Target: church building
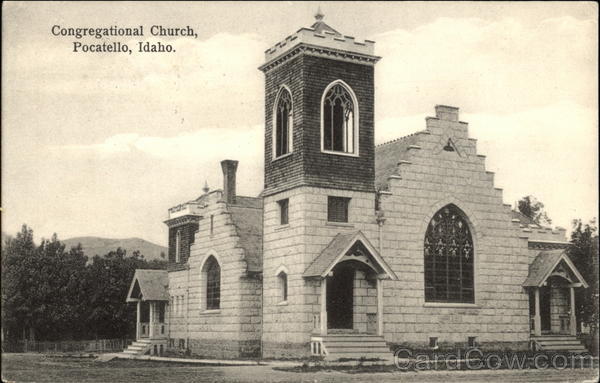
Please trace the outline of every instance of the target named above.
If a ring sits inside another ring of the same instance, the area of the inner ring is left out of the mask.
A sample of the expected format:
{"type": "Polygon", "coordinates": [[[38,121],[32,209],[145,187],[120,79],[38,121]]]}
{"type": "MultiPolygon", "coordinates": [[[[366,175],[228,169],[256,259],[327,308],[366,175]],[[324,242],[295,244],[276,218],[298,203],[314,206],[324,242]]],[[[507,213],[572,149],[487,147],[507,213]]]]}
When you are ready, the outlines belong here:
{"type": "Polygon", "coordinates": [[[265,76],[264,189],[258,197],[240,196],[236,188],[237,160],[222,160],[223,189],[203,191],[198,197],[168,209],[168,271],[137,270],[126,300],[137,305],[137,341],[125,352],[161,354],[168,349],[213,358],[298,358],[316,355],[331,360],[342,358],[392,358],[394,347],[402,346],[417,349],[469,348],[525,350],[529,349],[581,351],[574,308],[574,291],[588,286],[565,252],[568,245],[564,229],[541,227],[503,203],[502,190],[494,186],[494,174],[485,169],[485,156],[477,152],[477,141],[468,135],[468,123],[461,121],[457,107],[437,105],[421,131],[375,146],[374,69],[380,58],[374,54],[374,42],[344,35],[326,24],[320,12],[312,26],[300,29],[266,51],[264,64],[259,68],[265,76]]]}

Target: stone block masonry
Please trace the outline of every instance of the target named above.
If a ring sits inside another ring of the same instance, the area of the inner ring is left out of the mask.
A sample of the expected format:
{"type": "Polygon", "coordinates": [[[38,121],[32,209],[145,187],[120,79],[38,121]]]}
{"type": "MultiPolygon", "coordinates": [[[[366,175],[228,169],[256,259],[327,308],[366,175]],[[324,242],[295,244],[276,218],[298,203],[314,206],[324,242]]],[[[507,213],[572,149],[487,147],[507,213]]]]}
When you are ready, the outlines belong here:
{"type": "Polygon", "coordinates": [[[239,237],[227,205],[222,199],[221,193],[215,193],[214,197],[210,198],[203,209],[197,232],[184,270],[169,273],[169,294],[174,295],[185,295],[185,305],[180,313],[171,315],[170,339],[185,339],[186,347],[196,355],[228,358],[256,356],[260,355],[260,328],[261,284],[259,279],[247,272],[244,250],[239,244],[239,237]],[[220,267],[220,307],[216,310],[207,310],[206,305],[206,276],[204,265],[208,257],[215,257],[220,267]]]}
{"type": "Polygon", "coordinates": [[[527,242],[519,239],[518,229],[513,226],[510,211],[503,204],[501,193],[493,184],[493,180],[485,170],[485,158],[476,154],[476,141],[468,138],[467,124],[459,121],[457,107],[437,106],[435,118],[427,118],[427,129],[417,134],[413,145],[401,148],[407,152],[395,154],[403,159],[396,173],[388,179],[390,193],[381,195],[381,205],[386,217],[383,236],[383,254],[398,276],[399,281],[386,281],[384,299],[385,339],[391,343],[427,347],[430,337],[437,337],[439,343],[465,345],[469,336],[475,336],[479,344],[493,347],[509,343],[516,347],[526,347],[529,336],[528,297],[521,285],[528,274],[528,257],[527,242]],[[424,300],[424,262],[423,243],[428,224],[435,213],[448,204],[454,204],[465,214],[471,229],[474,244],[475,302],[471,304],[429,303],[424,300]],[[444,150],[450,139],[454,150],[444,150]]]}

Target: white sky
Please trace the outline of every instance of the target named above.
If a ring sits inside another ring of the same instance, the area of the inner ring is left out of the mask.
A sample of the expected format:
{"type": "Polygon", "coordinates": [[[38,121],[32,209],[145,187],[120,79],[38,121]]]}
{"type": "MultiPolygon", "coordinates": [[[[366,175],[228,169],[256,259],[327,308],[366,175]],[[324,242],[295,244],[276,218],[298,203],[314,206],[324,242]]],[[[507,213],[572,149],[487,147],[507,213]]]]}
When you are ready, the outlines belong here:
{"type": "Polygon", "coordinates": [[[327,2],[315,3],[276,2],[195,3],[3,3],[2,56],[2,230],[13,235],[24,222],[31,226],[39,239],[57,232],[60,238],[88,235],[118,238],[139,237],[164,245],[167,237],[164,221],[168,207],[198,197],[206,179],[213,189],[222,185],[220,159],[238,159],[238,193],[256,196],[262,189],[263,176],[264,77],[257,69],[263,62],[265,49],[303,26],[311,26],[316,8],[320,4],[328,24],[345,34],[376,41],[376,54],[384,57],[376,67],[376,140],[377,144],[424,128],[426,116],[433,115],[435,103],[461,107],[461,120],[469,122],[470,136],[478,139],[478,152],[487,155],[487,169],[496,172],[496,186],[504,189],[504,202],[512,204],[523,195],[532,194],[542,201],[555,224],[568,228],[573,218],[592,219],[598,210],[598,78],[598,7],[594,2],[448,3],[327,2]],[[131,26],[160,24],[175,27],[193,26],[199,39],[164,38],[178,50],[172,54],[71,54],[72,38],[54,37],[49,31],[54,24],[69,27],[131,26]]]}

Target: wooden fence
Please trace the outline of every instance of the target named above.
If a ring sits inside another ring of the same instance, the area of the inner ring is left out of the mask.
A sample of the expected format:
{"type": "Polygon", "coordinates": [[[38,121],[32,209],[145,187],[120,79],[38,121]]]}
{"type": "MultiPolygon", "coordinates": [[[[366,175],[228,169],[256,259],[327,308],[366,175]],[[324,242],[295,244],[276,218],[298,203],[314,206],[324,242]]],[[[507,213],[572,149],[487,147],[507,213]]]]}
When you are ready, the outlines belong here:
{"type": "Polygon", "coordinates": [[[127,339],[100,339],[96,340],[70,341],[45,342],[29,341],[2,342],[2,352],[26,352],[49,353],[89,353],[118,352],[123,351],[127,346],[129,342],[127,339]]]}

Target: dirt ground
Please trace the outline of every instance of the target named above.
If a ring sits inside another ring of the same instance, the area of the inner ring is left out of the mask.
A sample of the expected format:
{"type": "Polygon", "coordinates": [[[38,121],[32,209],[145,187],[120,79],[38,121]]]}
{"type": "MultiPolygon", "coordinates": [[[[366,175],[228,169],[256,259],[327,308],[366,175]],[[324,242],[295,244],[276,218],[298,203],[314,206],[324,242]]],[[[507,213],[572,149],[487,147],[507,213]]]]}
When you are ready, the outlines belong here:
{"type": "Polygon", "coordinates": [[[110,383],[163,382],[167,383],[204,382],[368,382],[478,382],[598,382],[598,369],[532,370],[466,371],[437,371],[403,372],[399,371],[378,373],[342,371],[335,371],[302,373],[278,370],[268,366],[213,366],[165,363],[152,361],[118,360],[107,362],[98,362],[93,359],[67,358],[36,354],[2,354],[2,381],[27,382],[95,382],[110,383]]]}

